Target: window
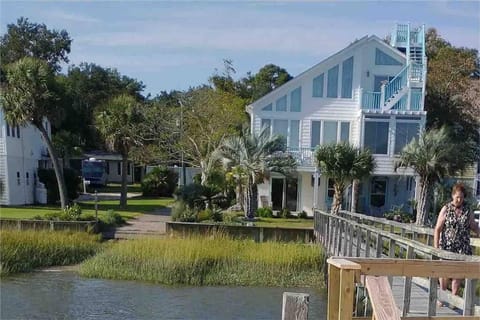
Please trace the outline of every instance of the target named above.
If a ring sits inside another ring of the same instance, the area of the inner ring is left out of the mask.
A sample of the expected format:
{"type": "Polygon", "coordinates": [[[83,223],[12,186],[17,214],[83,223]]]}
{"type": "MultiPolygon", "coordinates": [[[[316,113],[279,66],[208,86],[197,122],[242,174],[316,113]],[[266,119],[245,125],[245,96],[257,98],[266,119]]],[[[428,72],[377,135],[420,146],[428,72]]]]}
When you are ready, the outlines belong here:
{"type": "Polygon", "coordinates": [[[349,142],[349,137],[350,123],[348,122],[341,122],[340,139],[341,142],[349,142]]]}
{"type": "Polygon", "coordinates": [[[117,174],[120,175],[121,175],[121,162],[117,162],[117,174]]]}
{"type": "Polygon", "coordinates": [[[290,123],[290,135],[289,139],[288,144],[291,149],[297,149],[299,146],[299,125],[300,121],[298,120],[291,120],[290,123]]]}
{"type": "Polygon", "coordinates": [[[388,138],[389,122],[377,122],[371,121],[365,122],[364,143],[364,147],[370,149],[373,154],[388,154],[388,138]]]}
{"type": "Polygon", "coordinates": [[[348,58],[350,59],[345,60],[342,64],[342,81],[341,98],[352,98],[352,94],[353,72],[353,57],[348,58]]]}
{"type": "Polygon", "coordinates": [[[287,99],[286,95],[284,95],[276,101],[276,111],[287,111],[287,99]]]}
{"type": "Polygon", "coordinates": [[[15,126],[12,126],[11,129],[11,133],[12,137],[15,137],[15,126]]]}
{"type": "Polygon", "coordinates": [[[286,139],[288,135],[288,120],[282,120],[274,119],[273,122],[273,127],[272,134],[275,135],[280,135],[284,137],[286,139]]]}
{"type": "Polygon", "coordinates": [[[396,123],[395,142],[395,149],[394,151],[396,155],[401,152],[403,148],[415,138],[417,138],[419,134],[419,123],[396,123]]]}
{"type": "Polygon", "coordinates": [[[371,189],[370,202],[371,206],[377,207],[381,207],[385,205],[386,197],[387,180],[384,178],[373,178],[371,184],[371,189]]]}
{"type": "Polygon", "coordinates": [[[337,141],[337,122],[335,121],[325,121],[324,124],[323,129],[324,127],[323,136],[323,144],[334,143],[338,142],[337,141]]]}
{"type": "Polygon", "coordinates": [[[26,185],[27,185],[31,184],[29,182],[29,174],[30,173],[26,172],[26,185]]]}
{"type": "Polygon", "coordinates": [[[272,111],[273,107],[272,109],[272,103],[269,104],[262,108],[262,111],[272,111]]]}
{"type": "Polygon", "coordinates": [[[17,177],[17,185],[21,185],[20,172],[17,171],[16,175],[17,177]]]}
{"type": "Polygon", "coordinates": [[[10,136],[10,127],[8,123],[6,125],[6,135],[9,136],[10,136]]]}
{"type": "Polygon", "coordinates": [[[375,64],[378,65],[402,65],[402,63],[398,61],[389,55],[377,48],[376,47],[375,58],[375,64]]]}
{"type": "Polygon", "coordinates": [[[332,98],[337,98],[338,96],[338,75],[339,67],[338,65],[334,67],[330,69],[329,69],[328,73],[327,86],[327,97],[332,98]]]}
{"type": "Polygon", "coordinates": [[[20,127],[18,126],[16,127],[17,133],[17,137],[20,138],[20,127]]]}
{"type": "Polygon", "coordinates": [[[331,203],[333,199],[335,191],[334,186],[334,180],[329,178],[328,180],[327,193],[327,201],[331,203]]]}
{"type": "Polygon", "coordinates": [[[297,88],[291,92],[291,102],[290,111],[293,112],[300,112],[301,110],[301,87],[299,87],[297,88]]]}
{"type": "Polygon", "coordinates": [[[322,73],[322,74],[314,78],[313,81],[312,96],[315,97],[323,97],[324,78],[324,73],[322,73]]]}
{"type": "Polygon", "coordinates": [[[129,164],[127,164],[127,175],[131,175],[131,165],[129,164]]]}
{"type": "Polygon", "coordinates": [[[268,132],[270,132],[271,122],[271,120],[269,119],[261,119],[261,130],[266,127],[268,132]]]}
{"type": "Polygon", "coordinates": [[[109,174],[110,174],[110,162],[108,161],[106,161],[106,173],[109,174]]]}
{"type": "Polygon", "coordinates": [[[312,121],[311,126],[311,148],[315,148],[316,146],[320,145],[320,135],[321,125],[321,121],[312,121]]]}
{"type": "Polygon", "coordinates": [[[480,197],[480,181],[477,181],[476,186],[476,196],[479,197],[480,197]]]}

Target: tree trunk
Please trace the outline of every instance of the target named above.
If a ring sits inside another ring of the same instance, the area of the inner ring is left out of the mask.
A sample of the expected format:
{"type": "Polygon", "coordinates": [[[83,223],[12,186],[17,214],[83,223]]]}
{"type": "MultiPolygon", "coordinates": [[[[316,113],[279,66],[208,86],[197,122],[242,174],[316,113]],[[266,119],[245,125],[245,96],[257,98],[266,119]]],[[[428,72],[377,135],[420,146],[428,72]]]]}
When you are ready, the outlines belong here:
{"type": "Polygon", "coordinates": [[[416,225],[423,226],[425,226],[427,222],[429,207],[429,199],[430,191],[429,180],[424,178],[420,178],[420,190],[417,201],[417,208],[416,225]]]}
{"type": "Polygon", "coordinates": [[[122,154],[122,162],[121,183],[121,189],[120,202],[120,206],[123,210],[127,208],[127,183],[128,163],[128,155],[124,154],[122,154]]]}
{"type": "Polygon", "coordinates": [[[359,190],[359,181],[358,179],[354,179],[352,185],[352,204],[351,211],[355,213],[358,211],[359,190]]]}
{"type": "Polygon", "coordinates": [[[334,196],[331,212],[334,214],[338,214],[341,208],[342,198],[344,190],[344,185],[342,184],[335,183],[334,186],[334,191],[335,189],[334,196]]]}
{"type": "Polygon", "coordinates": [[[51,141],[48,135],[48,133],[45,129],[42,124],[35,126],[40,132],[45,143],[46,143],[49,154],[53,164],[54,170],[56,176],[59,192],[61,207],[64,210],[69,202],[67,195],[67,192],[63,172],[56,154],[51,141]]]}
{"type": "Polygon", "coordinates": [[[238,205],[239,203],[241,210],[244,210],[245,206],[245,196],[244,192],[243,187],[240,181],[239,180],[236,190],[236,200],[238,205]]]}
{"type": "Polygon", "coordinates": [[[246,203],[244,212],[247,219],[253,219],[255,215],[255,213],[258,208],[258,189],[256,184],[250,181],[248,183],[246,195],[246,203]]]}

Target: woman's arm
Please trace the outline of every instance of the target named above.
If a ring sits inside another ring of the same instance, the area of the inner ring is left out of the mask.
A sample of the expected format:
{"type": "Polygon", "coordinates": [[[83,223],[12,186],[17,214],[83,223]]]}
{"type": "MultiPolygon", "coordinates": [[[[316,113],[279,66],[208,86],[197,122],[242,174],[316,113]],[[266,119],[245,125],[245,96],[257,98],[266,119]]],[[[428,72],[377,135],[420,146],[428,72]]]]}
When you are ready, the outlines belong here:
{"type": "Polygon", "coordinates": [[[442,231],[444,226],[446,215],[446,206],[443,206],[438,216],[436,224],[434,230],[434,242],[433,244],[435,248],[439,248],[439,244],[440,234],[442,231]]]}
{"type": "Polygon", "coordinates": [[[479,224],[475,221],[474,216],[473,210],[469,215],[469,219],[470,229],[475,232],[477,237],[479,237],[480,233],[480,228],[479,224]]]}

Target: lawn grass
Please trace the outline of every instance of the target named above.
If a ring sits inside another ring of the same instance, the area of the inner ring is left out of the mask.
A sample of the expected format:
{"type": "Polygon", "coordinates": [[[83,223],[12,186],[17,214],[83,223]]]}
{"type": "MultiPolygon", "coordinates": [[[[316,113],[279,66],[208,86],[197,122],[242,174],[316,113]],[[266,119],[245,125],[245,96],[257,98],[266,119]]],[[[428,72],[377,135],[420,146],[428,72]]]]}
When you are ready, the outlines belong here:
{"type": "Polygon", "coordinates": [[[314,223],[314,219],[309,219],[287,218],[265,218],[258,218],[255,222],[255,226],[264,227],[275,227],[296,228],[313,228],[314,223]]]}
{"type": "MultiPolygon", "coordinates": [[[[88,185],[87,188],[87,192],[92,193],[96,192],[95,191],[95,190],[100,193],[116,193],[120,194],[121,190],[121,184],[117,183],[109,183],[105,186],[92,186],[88,185]]],[[[139,184],[129,184],[131,185],[127,185],[127,192],[132,193],[140,193],[142,192],[141,185],[139,184]]]]}
{"type": "MultiPolygon", "coordinates": [[[[98,213],[101,218],[110,209],[118,213],[125,219],[130,219],[140,214],[153,211],[157,209],[168,207],[173,203],[173,198],[148,198],[139,197],[127,199],[127,209],[120,209],[119,200],[104,200],[98,201],[98,213]]],[[[16,206],[0,207],[0,218],[23,219],[30,219],[36,216],[42,216],[49,212],[57,212],[61,210],[59,206],[46,205],[46,206],[39,205],[37,206],[16,206]]],[[[83,202],[78,202],[82,209],[82,215],[95,215],[95,201],[81,201],[83,202]]]]}

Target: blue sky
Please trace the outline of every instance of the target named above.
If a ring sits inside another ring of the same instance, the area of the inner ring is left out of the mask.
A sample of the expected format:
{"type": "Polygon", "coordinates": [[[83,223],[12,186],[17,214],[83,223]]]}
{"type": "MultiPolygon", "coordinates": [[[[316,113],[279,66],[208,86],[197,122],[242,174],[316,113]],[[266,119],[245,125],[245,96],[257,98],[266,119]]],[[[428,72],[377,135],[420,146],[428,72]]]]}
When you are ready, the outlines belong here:
{"type": "Polygon", "coordinates": [[[480,49],[480,1],[339,1],[333,2],[308,1],[304,2],[288,1],[109,1],[14,1],[0,0],[0,33],[5,34],[7,24],[14,23],[19,16],[28,17],[31,22],[45,23],[50,29],[66,29],[73,40],[69,63],[91,62],[107,67],[117,68],[120,73],[143,81],[146,86],[145,94],[155,95],[163,90],[184,89],[205,83],[216,70],[223,71],[223,58],[231,59],[237,72],[236,78],[244,77],[249,70],[255,73],[266,64],[271,63],[281,66],[294,76],[302,72],[361,37],[374,34],[382,38],[388,34],[396,22],[407,22],[436,28],[442,36],[454,45],[480,49]]]}

